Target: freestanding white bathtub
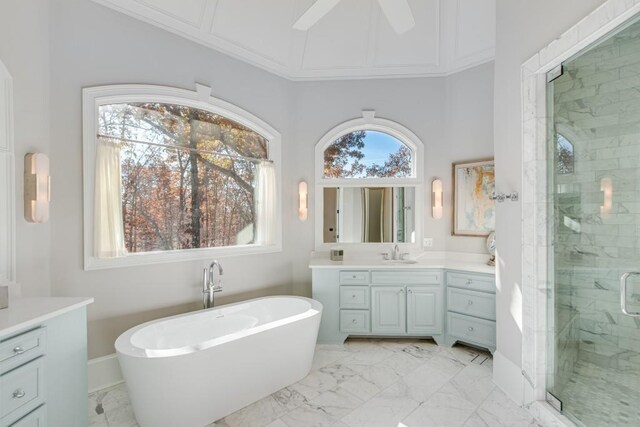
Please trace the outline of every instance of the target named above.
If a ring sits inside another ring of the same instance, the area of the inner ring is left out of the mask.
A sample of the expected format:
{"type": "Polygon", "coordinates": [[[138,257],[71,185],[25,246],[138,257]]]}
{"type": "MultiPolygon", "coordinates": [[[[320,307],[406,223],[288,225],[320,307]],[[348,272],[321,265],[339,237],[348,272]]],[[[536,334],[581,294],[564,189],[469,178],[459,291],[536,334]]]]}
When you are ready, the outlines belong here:
{"type": "Polygon", "coordinates": [[[118,358],[138,423],[143,427],[199,427],[213,422],[237,410],[301,379],[310,372],[323,305],[316,301],[304,297],[278,296],[261,298],[192,313],[169,317],[145,323],[130,329],[117,338],[115,345],[118,358]]]}

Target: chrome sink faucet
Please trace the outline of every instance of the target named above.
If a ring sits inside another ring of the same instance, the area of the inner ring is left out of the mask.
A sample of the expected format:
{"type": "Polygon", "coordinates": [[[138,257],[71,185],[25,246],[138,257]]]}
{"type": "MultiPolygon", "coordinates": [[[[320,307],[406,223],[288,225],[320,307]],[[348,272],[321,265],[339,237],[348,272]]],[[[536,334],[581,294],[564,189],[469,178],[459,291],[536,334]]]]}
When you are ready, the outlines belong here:
{"type": "Polygon", "coordinates": [[[400,250],[398,245],[396,244],[393,248],[391,254],[391,259],[394,260],[399,260],[401,255],[400,254],[400,250]]]}
{"type": "Polygon", "coordinates": [[[210,264],[209,269],[205,268],[203,274],[203,305],[204,309],[210,308],[214,307],[214,293],[223,291],[222,284],[222,280],[223,270],[220,263],[216,260],[215,260],[210,264]],[[214,281],[214,267],[217,267],[218,273],[218,278],[217,285],[214,281]]]}
{"type": "Polygon", "coordinates": [[[397,244],[392,247],[389,253],[385,252],[381,253],[383,260],[389,261],[390,260],[394,261],[405,260],[405,257],[410,254],[407,252],[400,252],[400,248],[397,244]]]}

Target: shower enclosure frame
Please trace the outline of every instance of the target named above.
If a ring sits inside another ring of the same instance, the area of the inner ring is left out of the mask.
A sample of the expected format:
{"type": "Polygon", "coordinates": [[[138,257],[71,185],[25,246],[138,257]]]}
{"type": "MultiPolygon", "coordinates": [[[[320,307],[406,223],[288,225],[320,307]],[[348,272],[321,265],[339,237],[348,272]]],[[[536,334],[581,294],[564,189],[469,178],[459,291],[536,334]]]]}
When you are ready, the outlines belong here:
{"type": "Polygon", "coordinates": [[[554,331],[547,318],[547,299],[553,288],[548,276],[549,262],[548,213],[549,205],[547,157],[548,111],[547,74],[563,64],[567,60],[628,21],[640,15],[640,0],[609,0],[575,25],[524,63],[521,68],[522,114],[522,299],[522,374],[523,402],[537,419],[550,424],[573,425],[571,421],[556,411],[546,402],[547,380],[548,370],[552,370],[554,366],[548,366],[548,352],[554,350],[547,347],[547,336],[554,331]]]}

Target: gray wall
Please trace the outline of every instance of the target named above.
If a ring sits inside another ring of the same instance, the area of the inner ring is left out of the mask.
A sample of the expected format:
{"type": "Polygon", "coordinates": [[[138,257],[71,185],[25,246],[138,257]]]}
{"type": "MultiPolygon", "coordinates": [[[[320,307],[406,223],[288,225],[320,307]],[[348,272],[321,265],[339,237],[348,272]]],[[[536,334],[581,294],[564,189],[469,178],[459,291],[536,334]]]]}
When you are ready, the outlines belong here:
{"type": "MultiPolygon", "coordinates": [[[[23,296],[39,296],[48,295],[50,291],[50,241],[51,223],[41,224],[30,224],[24,219],[23,202],[23,187],[24,157],[27,152],[50,152],[49,118],[49,46],[48,42],[49,20],[48,3],[36,0],[26,0],[2,5],[3,10],[0,14],[0,59],[5,65],[13,78],[14,104],[14,119],[16,206],[16,234],[17,270],[16,275],[19,281],[25,284],[22,290],[23,296]],[[4,13],[8,7],[10,13],[4,13]]],[[[59,195],[55,190],[51,196],[55,200],[59,195]]],[[[53,183],[58,178],[54,176],[53,183]]]]}
{"type": "MultiPolygon", "coordinates": [[[[504,192],[522,189],[521,109],[521,64],[601,4],[604,0],[566,0],[561,2],[550,0],[531,0],[525,1],[497,0],[497,31],[495,66],[494,105],[494,118],[496,173],[496,188],[504,192]]],[[[517,367],[521,366],[522,353],[521,308],[521,279],[522,275],[521,256],[521,203],[504,203],[498,205],[496,215],[497,223],[496,232],[498,256],[497,279],[497,351],[517,367]]],[[[521,400],[522,396],[511,393],[514,400],[521,400]]],[[[508,368],[497,364],[496,371],[508,368]]],[[[500,384],[509,391],[514,388],[500,384]]],[[[500,371],[493,376],[500,378],[500,371]]]]}
{"type": "MultiPolygon", "coordinates": [[[[394,120],[413,131],[425,144],[425,204],[423,222],[424,236],[434,238],[433,250],[486,253],[484,238],[475,238],[451,236],[451,162],[458,160],[471,160],[493,156],[493,63],[488,63],[446,78],[427,78],[307,82],[294,84],[295,100],[293,122],[297,162],[291,165],[293,176],[310,182],[310,212],[313,212],[314,189],[314,146],[324,134],[342,122],[360,117],[362,109],[374,109],[377,117],[394,120]],[[430,182],[437,177],[443,179],[445,195],[445,207],[442,220],[434,220],[431,216],[431,201],[430,182]]],[[[300,241],[299,251],[295,252],[294,267],[295,293],[310,294],[311,278],[307,265],[309,253],[314,247],[314,219],[312,215],[306,223],[295,222],[292,226],[300,241]]]]}
{"type": "MultiPolygon", "coordinates": [[[[27,295],[92,296],[96,301],[89,309],[89,354],[91,358],[113,353],[113,340],[127,328],[144,321],[199,307],[201,270],[205,261],[93,271],[82,270],[82,156],[81,89],[88,86],[123,83],[159,84],[194,89],[194,81],[213,86],[213,95],[235,104],[262,118],[283,134],[283,212],[284,248],[283,253],[222,259],[225,269],[225,291],[218,295],[220,304],[262,295],[289,293],[309,295],[311,278],[307,264],[314,245],[313,215],[304,223],[297,219],[296,196],[298,180],[305,179],[311,184],[310,200],[313,205],[313,146],[324,133],[341,122],[360,116],[361,109],[375,108],[380,116],[398,121],[413,130],[424,141],[427,184],[435,177],[443,178],[446,192],[444,218],[437,222],[430,218],[430,193],[425,194],[425,234],[434,238],[434,250],[484,251],[484,239],[450,237],[450,161],[492,156],[493,68],[492,62],[447,78],[402,79],[293,83],[86,0],[63,0],[52,2],[50,11],[45,1],[29,0],[5,5],[0,20],[0,57],[14,75],[16,88],[16,153],[19,161],[28,149],[50,153],[53,182],[53,202],[50,222],[43,225],[27,225],[22,219],[22,200],[18,199],[18,277],[27,295]]],[[[22,166],[17,170],[18,196],[22,191],[22,166]]]]}
{"type": "MultiPolygon", "coordinates": [[[[193,90],[195,81],[213,87],[213,95],[244,108],[267,122],[283,134],[283,165],[294,163],[294,152],[288,148],[292,140],[290,133],[290,84],[284,80],[196,44],[86,0],[55,1],[51,11],[50,54],[51,62],[51,163],[55,182],[55,202],[52,209],[51,256],[52,293],[56,295],[93,296],[96,302],[89,307],[89,358],[112,353],[114,339],[126,329],[143,321],[196,308],[201,297],[201,272],[207,261],[172,263],[161,265],[92,271],[83,271],[82,218],[83,207],[82,188],[82,142],[81,91],[83,87],[119,83],[142,83],[174,86],[193,90]]],[[[291,258],[295,248],[285,225],[283,253],[223,258],[225,292],[216,295],[221,303],[269,294],[291,293],[291,258]]],[[[283,167],[283,197],[286,205],[293,197],[293,178],[289,168],[283,167]]],[[[297,221],[294,209],[283,209],[283,223],[288,224],[297,221]]]]}

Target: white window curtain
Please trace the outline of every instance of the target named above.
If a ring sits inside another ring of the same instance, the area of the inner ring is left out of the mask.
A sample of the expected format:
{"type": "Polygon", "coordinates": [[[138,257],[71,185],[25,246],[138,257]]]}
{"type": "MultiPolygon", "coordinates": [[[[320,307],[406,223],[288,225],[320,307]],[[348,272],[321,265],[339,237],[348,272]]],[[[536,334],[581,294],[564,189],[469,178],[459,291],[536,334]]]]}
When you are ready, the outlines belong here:
{"type": "Polygon", "coordinates": [[[120,151],[119,145],[110,141],[101,139],[97,140],[96,155],[95,182],[94,217],[94,255],[98,258],[111,258],[125,256],[127,252],[125,247],[122,211],[120,151]]]}
{"type": "Polygon", "coordinates": [[[262,245],[270,245],[275,244],[276,238],[276,205],[277,201],[276,186],[276,177],[274,164],[271,162],[262,162],[257,165],[257,180],[255,190],[256,218],[256,236],[255,243],[262,245]]]}

